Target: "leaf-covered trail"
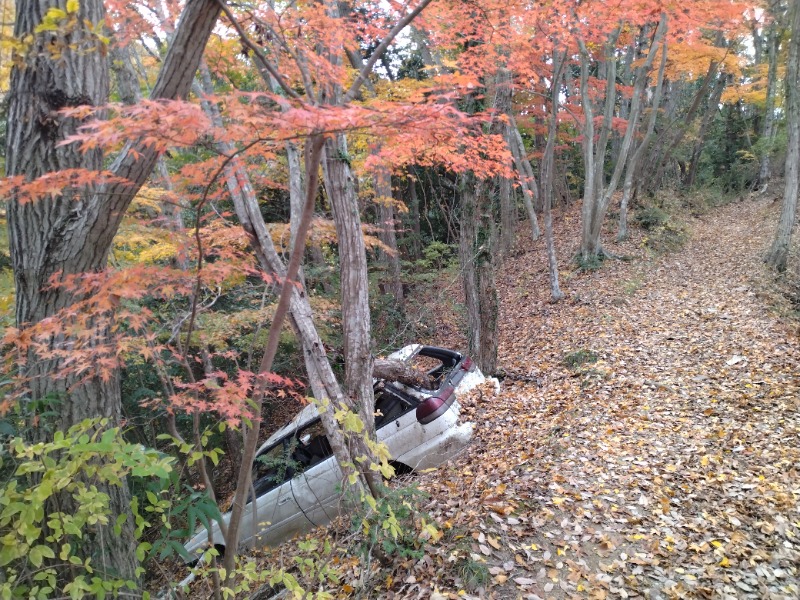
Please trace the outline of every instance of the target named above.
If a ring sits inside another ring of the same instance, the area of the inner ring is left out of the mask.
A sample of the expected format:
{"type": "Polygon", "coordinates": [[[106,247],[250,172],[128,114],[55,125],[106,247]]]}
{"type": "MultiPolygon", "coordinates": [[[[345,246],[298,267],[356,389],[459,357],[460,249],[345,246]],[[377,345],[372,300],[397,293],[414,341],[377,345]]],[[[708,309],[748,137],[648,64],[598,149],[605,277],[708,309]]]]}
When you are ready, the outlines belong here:
{"type": "Polygon", "coordinates": [[[421,477],[421,485],[433,494],[429,508],[446,532],[434,555],[412,567],[399,595],[419,593],[434,584],[446,597],[481,580],[473,561],[485,562],[491,576],[473,593],[498,598],[598,597],[697,598],[797,598],[800,594],[800,386],[797,332],[774,316],[762,291],[770,287],[760,259],[775,223],[775,206],[762,201],[747,201],[718,209],[694,221],[686,247],[660,258],[647,258],[638,239],[611,251],[639,255],[633,262],[612,261],[595,273],[562,272],[567,301],[549,305],[540,248],[507,262],[504,272],[514,275],[502,283],[501,364],[510,373],[499,396],[475,394],[465,400],[465,413],[477,423],[476,440],[465,456],[447,468],[421,477]]]}

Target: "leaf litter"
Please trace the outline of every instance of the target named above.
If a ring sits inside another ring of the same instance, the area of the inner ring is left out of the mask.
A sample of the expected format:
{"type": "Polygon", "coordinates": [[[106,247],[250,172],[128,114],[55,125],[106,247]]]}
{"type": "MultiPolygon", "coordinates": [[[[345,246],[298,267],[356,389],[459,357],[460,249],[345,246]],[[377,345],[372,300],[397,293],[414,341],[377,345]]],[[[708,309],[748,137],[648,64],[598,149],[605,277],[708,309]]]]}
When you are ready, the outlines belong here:
{"type": "MultiPolygon", "coordinates": [[[[414,581],[384,592],[394,597],[581,598],[800,598],[800,376],[796,327],[776,316],[764,294],[772,280],[760,261],[775,222],[775,207],[761,200],[725,206],[691,223],[692,237],[680,251],[660,257],[647,256],[638,239],[611,248],[613,252],[638,255],[634,262],[610,261],[597,272],[562,272],[567,300],[549,305],[547,279],[538,247],[506,262],[500,290],[502,300],[500,362],[507,375],[497,396],[489,385],[462,399],[464,416],[477,424],[474,443],[465,454],[437,472],[420,476],[420,486],[432,495],[426,507],[446,534],[440,542],[429,547],[427,559],[409,567],[414,581]],[[471,562],[485,565],[487,578],[469,587],[456,565],[471,562]],[[573,360],[577,351],[594,354],[594,361],[573,360]]],[[[569,256],[568,243],[561,243],[561,257],[569,256]]]]}

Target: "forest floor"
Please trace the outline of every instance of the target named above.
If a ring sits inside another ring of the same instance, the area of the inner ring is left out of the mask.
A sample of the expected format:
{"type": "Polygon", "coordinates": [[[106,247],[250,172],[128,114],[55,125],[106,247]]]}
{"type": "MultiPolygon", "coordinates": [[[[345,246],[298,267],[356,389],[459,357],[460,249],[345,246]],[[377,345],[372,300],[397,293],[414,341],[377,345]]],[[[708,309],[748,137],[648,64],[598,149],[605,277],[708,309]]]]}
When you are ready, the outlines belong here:
{"type": "MultiPolygon", "coordinates": [[[[542,241],[507,260],[498,281],[501,297],[500,367],[507,373],[497,394],[490,383],[462,399],[463,417],[477,424],[473,442],[463,454],[438,470],[402,479],[427,493],[418,510],[434,520],[443,537],[424,546],[424,557],[366,563],[345,552],[354,538],[343,529],[317,533],[333,542],[341,595],[372,598],[795,598],[800,597],[800,343],[792,307],[760,260],[777,220],[777,203],[750,199],[709,211],[688,221],[686,243],[677,251],[654,255],[640,229],[625,244],[609,244],[609,249],[632,260],[609,260],[597,271],[582,271],[568,264],[579,223],[576,209],[557,214],[564,300],[551,305],[542,241]]],[[[441,319],[438,338],[424,341],[463,348],[456,325],[441,319]]],[[[271,563],[297,560],[296,543],[264,553],[271,563]]]]}
{"type": "MultiPolygon", "coordinates": [[[[633,261],[608,261],[597,272],[561,271],[565,301],[551,305],[542,249],[524,253],[506,263],[501,283],[500,366],[508,372],[499,395],[473,394],[464,400],[464,416],[477,424],[474,442],[465,455],[438,472],[420,476],[418,485],[432,495],[426,509],[451,533],[394,588],[398,597],[431,594],[434,587],[441,597],[457,597],[458,590],[473,588],[469,595],[499,598],[800,598],[800,348],[797,321],[786,317],[792,308],[760,260],[778,219],[776,203],[750,199],[712,210],[688,223],[688,240],[680,250],[660,256],[649,255],[642,233],[611,252],[633,256],[633,261]]],[[[569,212],[557,226],[562,231],[578,231],[577,214],[569,212]]],[[[561,258],[575,251],[564,245],[561,258]]]]}

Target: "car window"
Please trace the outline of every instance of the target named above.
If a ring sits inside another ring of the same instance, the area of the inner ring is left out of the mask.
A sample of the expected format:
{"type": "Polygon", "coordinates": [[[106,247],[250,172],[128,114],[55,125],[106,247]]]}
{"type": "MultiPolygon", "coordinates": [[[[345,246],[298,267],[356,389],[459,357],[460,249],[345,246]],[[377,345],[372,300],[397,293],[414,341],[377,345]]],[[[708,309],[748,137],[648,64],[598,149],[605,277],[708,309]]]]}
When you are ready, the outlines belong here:
{"type": "Polygon", "coordinates": [[[268,491],[290,479],[295,475],[298,466],[291,456],[291,448],[297,444],[283,439],[281,442],[259,454],[254,460],[253,467],[252,479],[256,497],[260,497],[268,491]]]}
{"type": "Polygon", "coordinates": [[[302,429],[298,431],[295,437],[295,444],[291,456],[293,460],[297,465],[298,472],[306,469],[333,455],[330,444],[327,439],[324,428],[320,420],[316,420],[302,429]]]}
{"type": "Polygon", "coordinates": [[[418,402],[406,394],[395,388],[388,383],[375,391],[376,404],[375,421],[375,427],[378,429],[387,424],[395,420],[407,412],[416,408],[418,402]]]}
{"type": "Polygon", "coordinates": [[[453,366],[447,364],[439,357],[424,355],[420,353],[411,358],[408,364],[415,370],[425,373],[430,377],[435,384],[434,390],[443,379],[453,366]]]}

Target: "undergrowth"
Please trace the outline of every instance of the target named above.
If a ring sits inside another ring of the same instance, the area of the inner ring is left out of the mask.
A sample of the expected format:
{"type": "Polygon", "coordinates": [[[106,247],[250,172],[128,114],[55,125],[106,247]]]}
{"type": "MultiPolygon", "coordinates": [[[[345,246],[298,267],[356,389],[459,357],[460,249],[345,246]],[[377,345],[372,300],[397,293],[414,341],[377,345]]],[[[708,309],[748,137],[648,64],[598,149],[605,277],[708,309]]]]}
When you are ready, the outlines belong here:
{"type": "Polygon", "coordinates": [[[633,222],[647,233],[641,242],[645,247],[658,254],[677,251],[685,244],[689,236],[686,224],[676,216],[674,209],[665,203],[656,201],[640,208],[634,213],[633,222]]]}

